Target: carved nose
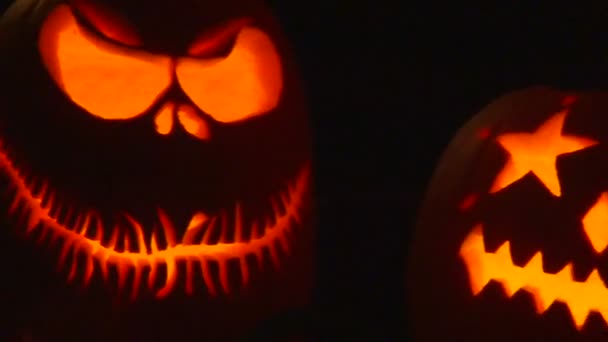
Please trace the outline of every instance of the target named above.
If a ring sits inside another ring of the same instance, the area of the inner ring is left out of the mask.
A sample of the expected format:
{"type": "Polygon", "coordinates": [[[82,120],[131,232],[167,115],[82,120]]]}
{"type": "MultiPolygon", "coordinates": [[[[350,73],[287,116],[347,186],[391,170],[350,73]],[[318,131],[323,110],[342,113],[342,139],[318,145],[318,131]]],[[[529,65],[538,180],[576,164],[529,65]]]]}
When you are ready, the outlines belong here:
{"type": "Polygon", "coordinates": [[[197,110],[190,104],[183,103],[178,105],[172,102],[167,102],[159,110],[155,117],[155,127],[157,132],[162,135],[169,135],[173,130],[174,126],[174,122],[176,118],[179,125],[181,125],[185,132],[200,140],[209,140],[211,137],[209,125],[205,119],[197,114],[197,110]]]}

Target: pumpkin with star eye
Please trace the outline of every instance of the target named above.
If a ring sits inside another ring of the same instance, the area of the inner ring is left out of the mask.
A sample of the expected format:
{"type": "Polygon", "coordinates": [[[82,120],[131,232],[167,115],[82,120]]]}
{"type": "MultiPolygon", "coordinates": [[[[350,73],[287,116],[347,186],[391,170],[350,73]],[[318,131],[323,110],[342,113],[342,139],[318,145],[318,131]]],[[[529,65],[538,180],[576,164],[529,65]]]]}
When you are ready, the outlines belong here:
{"type": "Polygon", "coordinates": [[[459,131],[440,161],[424,202],[412,244],[407,277],[412,331],[419,340],[506,341],[595,341],[608,339],[608,258],[608,127],[607,123],[608,99],[605,92],[570,92],[544,87],[533,87],[504,96],[488,106],[459,131]]]}
{"type": "Polygon", "coordinates": [[[237,337],[278,313],[307,305],[312,279],[312,251],[311,160],[308,118],[290,54],[275,20],[261,2],[241,0],[213,1],[200,0],[134,1],[96,0],[18,0],[0,21],[1,67],[3,108],[0,112],[0,173],[6,190],[0,208],[6,226],[2,233],[4,259],[19,260],[24,271],[5,283],[5,293],[22,293],[23,302],[14,304],[29,317],[8,326],[43,339],[86,339],[92,335],[105,340],[159,338],[170,340],[237,337]],[[47,286],[44,293],[34,286],[42,282],[47,286]]]}

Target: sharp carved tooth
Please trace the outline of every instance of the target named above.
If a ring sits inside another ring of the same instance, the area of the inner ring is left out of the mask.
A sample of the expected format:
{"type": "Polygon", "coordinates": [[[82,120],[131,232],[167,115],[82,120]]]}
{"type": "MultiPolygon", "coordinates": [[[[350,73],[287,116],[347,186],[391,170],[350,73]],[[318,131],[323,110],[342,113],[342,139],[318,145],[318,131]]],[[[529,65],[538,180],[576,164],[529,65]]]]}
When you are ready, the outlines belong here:
{"type": "Polygon", "coordinates": [[[31,183],[31,184],[29,187],[31,196],[34,198],[36,197],[37,189],[38,189],[42,186],[43,182],[40,178],[36,177],[33,177],[31,183]]]}
{"type": "Polygon", "coordinates": [[[151,236],[151,240],[150,244],[151,250],[151,254],[157,253],[159,251],[158,246],[156,239],[156,236],[154,231],[151,236]]]}
{"type": "Polygon", "coordinates": [[[89,254],[86,258],[86,266],[83,284],[86,287],[89,283],[91,279],[94,272],[94,266],[93,257],[89,254]]]}
{"type": "Polygon", "coordinates": [[[17,170],[18,179],[20,179],[23,184],[23,186],[27,188],[28,186],[27,182],[28,174],[21,170],[17,170]]]}
{"type": "MultiPolygon", "coordinates": [[[[156,261],[152,261],[150,264],[150,271],[148,275],[148,286],[151,290],[153,288],[157,273],[157,266],[156,261]]],[[[153,234],[153,239],[152,237],[154,245],[156,243],[153,234]]],[[[153,253],[154,252],[154,248],[152,248],[153,253]]]]}
{"type": "Polygon", "coordinates": [[[258,248],[254,253],[255,256],[258,264],[259,269],[262,270],[264,266],[264,257],[263,248],[258,248]]]}
{"type": "Polygon", "coordinates": [[[279,267],[279,259],[278,253],[276,249],[276,247],[274,243],[270,243],[268,246],[268,248],[273,265],[277,270],[279,267]]]}
{"type": "Polygon", "coordinates": [[[74,280],[76,273],[76,268],[77,264],[76,259],[77,255],[77,251],[78,250],[74,249],[72,251],[72,258],[69,276],[68,277],[68,282],[70,282],[70,283],[74,280]]]}
{"type": "Polygon", "coordinates": [[[131,296],[131,301],[133,301],[137,298],[141,282],[142,268],[137,265],[134,268],[134,274],[132,291],[131,296]]]}
{"type": "Polygon", "coordinates": [[[70,214],[69,220],[65,222],[68,224],[68,229],[75,232],[77,227],[79,227],[79,223],[81,219],[81,216],[79,212],[74,209],[73,209],[70,214]]]}
{"type": "Polygon", "coordinates": [[[287,237],[284,231],[279,233],[277,239],[281,246],[282,250],[285,254],[288,254],[289,252],[289,245],[287,237]]]}
{"type": "Polygon", "coordinates": [[[83,219],[83,215],[82,213],[78,213],[71,228],[74,232],[79,234],[80,229],[82,224],[83,219]]]}
{"type": "Polygon", "coordinates": [[[216,288],[213,282],[213,279],[211,275],[210,268],[208,264],[208,259],[207,261],[204,257],[200,257],[201,272],[208,292],[211,296],[216,296],[217,292],[216,288]]]}
{"type": "Polygon", "coordinates": [[[279,207],[279,203],[278,205],[276,198],[275,200],[275,196],[270,196],[270,202],[272,209],[273,215],[277,216],[280,214],[281,210],[279,207]]]}
{"type": "Polygon", "coordinates": [[[203,236],[202,243],[203,244],[209,245],[212,234],[213,228],[214,230],[217,223],[217,216],[213,216],[211,219],[203,236]]]}
{"type": "Polygon", "coordinates": [[[50,230],[45,229],[41,229],[43,230],[40,230],[40,235],[37,240],[37,243],[41,244],[43,243],[45,238],[49,231],[50,230]]]}
{"type": "Polygon", "coordinates": [[[142,253],[148,254],[147,248],[145,242],[143,230],[141,224],[129,215],[125,215],[126,218],[129,222],[134,230],[135,237],[136,239],[135,244],[137,248],[137,252],[142,253]]]}
{"type": "Polygon", "coordinates": [[[40,190],[38,191],[37,195],[35,195],[38,200],[42,203],[43,202],[48,190],[48,182],[44,181],[40,190]]]}
{"type": "Polygon", "coordinates": [[[49,213],[54,207],[56,199],[56,196],[54,192],[52,191],[50,191],[47,202],[45,206],[45,207],[49,213]]]}
{"type": "Polygon", "coordinates": [[[109,249],[115,249],[118,238],[119,232],[118,226],[115,226],[112,232],[112,236],[111,236],[110,240],[107,245],[109,249]]]}
{"type": "Polygon", "coordinates": [[[163,210],[159,208],[158,213],[165,239],[168,247],[175,247],[177,243],[175,236],[175,230],[173,224],[169,218],[163,210]]]}
{"type": "MultiPolygon", "coordinates": [[[[72,206],[67,206],[66,212],[67,213],[63,216],[62,225],[69,229],[71,228],[67,225],[69,225],[70,219],[73,214],[74,209],[73,208],[72,206]]],[[[59,218],[59,215],[58,216],[59,218]]]]}
{"type": "Polygon", "coordinates": [[[285,209],[289,208],[290,200],[290,195],[288,192],[282,191],[280,194],[281,201],[285,209]]]}
{"type": "Polygon", "coordinates": [[[19,206],[22,200],[18,193],[14,198],[8,211],[10,215],[11,215],[15,214],[16,210],[19,206]]]}
{"type": "Polygon", "coordinates": [[[244,285],[247,285],[249,281],[249,271],[247,261],[245,256],[243,256],[239,258],[240,268],[241,272],[242,282],[244,285]]]}
{"type": "Polygon", "coordinates": [[[56,196],[55,201],[55,206],[50,208],[52,213],[51,215],[55,220],[56,221],[61,224],[61,223],[59,220],[60,214],[63,207],[63,204],[56,196]]]}
{"type": "Polygon", "coordinates": [[[191,260],[186,260],[186,268],[185,273],[186,271],[186,276],[185,291],[187,295],[192,295],[194,291],[193,288],[193,261],[191,260]]]}
{"type": "Polygon", "coordinates": [[[91,222],[91,215],[90,213],[86,213],[84,216],[84,220],[80,226],[80,230],[77,229],[79,235],[83,236],[87,233],[89,226],[91,222]]]}
{"type": "Polygon", "coordinates": [[[244,240],[243,224],[242,209],[240,204],[237,200],[235,208],[235,242],[243,242],[244,240]]]}
{"type": "Polygon", "coordinates": [[[34,227],[38,225],[41,219],[41,217],[37,210],[33,209],[29,211],[28,219],[26,227],[26,233],[28,233],[32,231],[34,227]]]}
{"type": "Polygon", "coordinates": [[[120,292],[124,289],[127,276],[128,272],[128,264],[124,264],[120,262],[116,264],[116,267],[118,275],[118,288],[120,292]]]}
{"type": "Polygon", "coordinates": [[[299,208],[298,209],[297,207],[292,210],[290,210],[291,219],[298,225],[302,225],[302,220],[300,215],[299,208]]]}
{"type": "Polygon", "coordinates": [[[201,230],[208,219],[207,215],[201,212],[197,212],[199,213],[194,214],[189,223],[183,238],[183,245],[191,245],[195,244],[195,238],[198,233],[201,230]]]}
{"type": "Polygon", "coordinates": [[[47,241],[47,246],[51,247],[54,246],[55,242],[59,239],[59,233],[51,230],[50,232],[50,236],[48,242],[47,241]]]}
{"type": "Polygon", "coordinates": [[[124,251],[128,253],[134,252],[131,250],[131,246],[129,234],[126,231],[123,238],[124,239],[123,243],[124,247],[124,251]]]}
{"type": "Polygon", "coordinates": [[[257,234],[258,226],[258,225],[256,221],[253,221],[251,224],[250,240],[254,240],[258,238],[258,232],[257,234]]]}
{"type": "Polygon", "coordinates": [[[221,260],[219,266],[220,283],[225,293],[229,293],[230,291],[228,275],[228,264],[226,260],[221,260]]]}
{"type": "Polygon", "coordinates": [[[74,240],[70,239],[66,240],[62,247],[58,261],[58,266],[59,268],[63,267],[64,264],[67,257],[68,252],[72,249],[72,245],[74,241],[74,240]]]}
{"type": "Polygon", "coordinates": [[[227,243],[228,225],[228,219],[227,215],[225,211],[222,211],[220,215],[221,222],[221,226],[220,237],[218,243],[227,243]]]}
{"type": "Polygon", "coordinates": [[[98,259],[99,261],[100,269],[104,280],[107,281],[109,278],[108,264],[108,260],[107,256],[103,256],[98,259]]]}
{"type": "Polygon", "coordinates": [[[95,216],[94,218],[97,226],[95,240],[101,244],[102,243],[103,235],[103,229],[104,231],[103,223],[99,217],[95,216]]]}

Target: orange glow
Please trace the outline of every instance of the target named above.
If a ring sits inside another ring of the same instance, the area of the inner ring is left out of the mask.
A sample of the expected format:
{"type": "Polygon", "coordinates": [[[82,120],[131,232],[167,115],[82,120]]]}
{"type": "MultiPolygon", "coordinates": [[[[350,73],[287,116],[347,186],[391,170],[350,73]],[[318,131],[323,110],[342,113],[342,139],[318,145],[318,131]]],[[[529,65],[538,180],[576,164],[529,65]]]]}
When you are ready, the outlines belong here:
{"type": "Polygon", "coordinates": [[[500,135],[497,139],[498,143],[504,148],[509,155],[508,160],[496,178],[489,192],[493,193],[503,189],[532,171],[551,193],[556,196],[561,196],[561,190],[556,167],[556,159],[559,155],[580,150],[596,144],[597,142],[586,138],[574,136],[562,135],[562,129],[568,110],[563,110],[554,115],[546,121],[534,133],[511,133],[500,135]]]}
{"type": "Polygon", "coordinates": [[[243,120],[254,116],[263,114],[275,108],[279,101],[283,86],[282,68],[279,54],[268,36],[260,30],[252,27],[244,27],[238,35],[234,47],[229,56],[223,59],[201,59],[186,57],[178,60],[176,66],[176,75],[181,86],[190,98],[198,107],[218,121],[225,123],[243,120]]]}
{"type": "Polygon", "coordinates": [[[210,130],[208,124],[197,113],[195,108],[190,105],[184,104],[179,107],[177,114],[179,121],[186,131],[193,136],[201,140],[205,140],[210,138],[210,130]]]}
{"type": "Polygon", "coordinates": [[[163,93],[169,86],[172,80],[171,61],[170,57],[158,56],[132,49],[117,46],[96,37],[78,25],[70,8],[66,5],[58,5],[45,20],[39,36],[39,48],[43,62],[54,80],[72,101],[93,115],[103,119],[128,119],[139,115],[149,108],[163,93]]]}
{"type": "Polygon", "coordinates": [[[588,240],[596,251],[601,254],[608,245],[608,193],[606,192],[601,194],[601,195],[596,202],[583,218],[582,222],[585,233],[588,240]]]}
{"type": "Polygon", "coordinates": [[[301,221],[300,217],[305,193],[309,185],[310,166],[306,165],[295,179],[288,184],[288,190],[279,194],[284,210],[282,214],[277,205],[273,209],[273,218],[267,218],[253,224],[254,230],[263,225],[263,233],[253,237],[248,242],[243,236],[243,222],[241,216],[241,204],[237,202],[235,206],[235,242],[226,242],[225,236],[216,244],[208,244],[214,227],[227,224],[226,213],[210,216],[202,212],[193,215],[181,240],[176,237],[173,222],[161,209],[158,214],[162,226],[161,235],[153,234],[150,241],[145,241],[142,225],[134,218],[126,215],[136,239],[129,239],[127,235],[118,236],[118,229],[108,230],[93,211],[79,213],[72,228],[60,223],[51,214],[49,209],[58,204],[56,193],[46,184],[35,194],[30,190],[30,186],[5,153],[0,152],[0,166],[10,179],[16,192],[10,211],[14,215],[23,214],[26,223],[25,230],[28,235],[39,229],[42,236],[50,236],[63,247],[57,264],[60,268],[69,267],[68,280],[73,281],[78,271],[82,273],[85,287],[95,272],[99,272],[108,282],[110,267],[118,272],[118,287],[122,290],[127,290],[126,279],[131,279],[130,293],[133,300],[137,298],[142,283],[155,293],[157,298],[164,298],[174,290],[178,276],[177,261],[186,262],[186,274],[181,277],[186,280],[185,293],[193,293],[193,271],[196,266],[202,271],[202,278],[209,294],[215,295],[220,291],[230,293],[227,264],[231,260],[239,260],[242,284],[247,285],[249,278],[249,268],[245,257],[255,255],[261,268],[264,251],[268,251],[276,268],[280,266],[279,247],[285,254],[290,252],[288,236],[301,221]],[[219,262],[219,282],[221,289],[216,288],[214,277],[209,268],[209,262],[219,262]],[[162,287],[158,289],[153,286],[161,275],[158,268],[162,265],[166,266],[162,287]],[[86,258],[85,270],[81,271],[77,266],[76,260],[80,255],[86,258]],[[102,232],[113,231],[109,243],[102,243],[102,232]],[[95,224],[97,233],[94,239],[84,236],[95,224]],[[116,250],[118,239],[123,239],[124,251],[116,250]],[[168,243],[166,248],[159,248],[160,237],[168,243]],[[146,279],[142,279],[145,269],[151,269],[146,279]],[[50,197],[46,204],[42,205],[42,198],[50,197]]]}
{"type": "Polygon", "coordinates": [[[594,270],[585,281],[580,282],[573,280],[572,265],[569,264],[556,274],[550,274],[543,271],[541,251],[537,252],[523,268],[513,264],[510,249],[510,242],[506,242],[494,253],[486,253],[483,238],[482,225],[477,225],[469,234],[461,246],[460,255],[466,265],[469,275],[470,284],[473,295],[477,295],[492,280],[501,283],[506,294],[511,297],[520,290],[524,290],[530,294],[534,301],[537,313],[542,314],[555,302],[565,303],[569,309],[575,326],[580,330],[591,312],[597,312],[608,322],[608,291],[599,275],[598,271],[594,270]]]}
{"type": "Polygon", "coordinates": [[[170,133],[173,127],[173,120],[175,105],[171,102],[166,102],[157,114],[155,118],[155,124],[157,132],[162,135],[166,135],[170,133]]]}

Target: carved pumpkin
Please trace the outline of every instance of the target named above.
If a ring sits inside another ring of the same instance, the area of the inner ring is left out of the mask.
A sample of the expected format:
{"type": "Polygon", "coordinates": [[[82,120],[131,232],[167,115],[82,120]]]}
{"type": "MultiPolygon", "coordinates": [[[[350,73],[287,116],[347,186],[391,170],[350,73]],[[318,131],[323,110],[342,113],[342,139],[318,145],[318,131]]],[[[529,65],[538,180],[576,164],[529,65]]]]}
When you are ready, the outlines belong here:
{"type": "Polygon", "coordinates": [[[14,305],[29,318],[2,327],[43,339],[62,339],[143,340],[149,338],[175,340],[241,336],[260,322],[288,309],[306,305],[311,282],[310,147],[307,115],[288,50],[275,21],[260,2],[241,0],[212,1],[200,0],[136,1],[100,0],[19,0],[7,11],[0,25],[2,108],[0,112],[0,170],[7,190],[0,208],[6,229],[2,229],[3,257],[18,260],[26,276],[15,276],[5,283],[6,290],[28,299],[14,305]]]}
{"type": "Polygon", "coordinates": [[[415,336],[421,340],[496,341],[596,341],[608,338],[608,266],[608,127],[606,119],[608,100],[605,92],[586,92],[574,93],[543,87],[534,87],[507,95],[489,105],[460,131],[443,156],[429,188],[412,244],[408,281],[412,326],[415,336]]]}

